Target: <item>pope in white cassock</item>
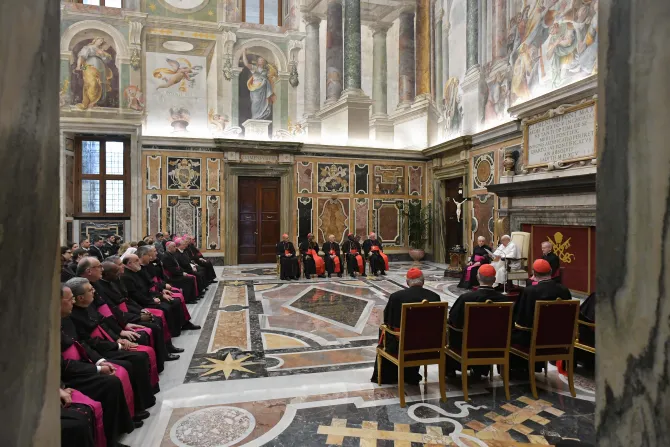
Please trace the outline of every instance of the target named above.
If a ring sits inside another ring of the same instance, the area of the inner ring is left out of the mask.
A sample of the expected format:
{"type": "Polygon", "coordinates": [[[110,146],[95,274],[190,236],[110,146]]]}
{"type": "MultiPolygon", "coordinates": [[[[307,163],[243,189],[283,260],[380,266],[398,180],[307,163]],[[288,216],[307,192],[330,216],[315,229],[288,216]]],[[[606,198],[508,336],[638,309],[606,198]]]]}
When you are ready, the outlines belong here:
{"type": "MultiPolygon", "coordinates": [[[[501,245],[495,250],[491,264],[496,270],[496,279],[494,287],[498,286],[506,281],[506,273],[505,258],[519,258],[519,254],[517,246],[512,242],[509,235],[503,235],[501,238],[501,245]]],[[[514,261],[509,263],[512,270],[520,268],[520,261],[514,261]]]]}

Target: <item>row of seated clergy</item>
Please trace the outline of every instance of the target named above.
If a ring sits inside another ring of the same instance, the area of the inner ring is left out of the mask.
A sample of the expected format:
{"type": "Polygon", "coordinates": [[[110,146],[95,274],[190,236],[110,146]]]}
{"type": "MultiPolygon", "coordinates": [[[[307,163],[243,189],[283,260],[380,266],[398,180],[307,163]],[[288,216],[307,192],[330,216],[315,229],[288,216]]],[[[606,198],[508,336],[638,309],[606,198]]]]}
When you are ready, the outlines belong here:
{"type": "MultiPolygon", "coordinates": [[[[190,322],[180,290],[160,281],[152,272],[155,248],[147,245],[146,250],[139,250],[143,263],[137,255],[131,253],[123,261],[117,256],[110,257],[103,263],[93,257],[84,257],[77,266],[77,277],[71,279],[61,287],[61,374],[63,403],[69,405],[67,394],[75,401],[89,407],[95,415],[92,429],[96,446],[117,446],[119,436],[141,426],[142,420],[149,416],[147,409],[155,404],[155,395],[159,390],[159,373],[163,371],[165,362],[178,359],[176,353],[184,351],[172,345],[172,338],[178,336],[182,329],[200,329],[190,322]],[[132,298],[127,284],[134,288],[132,298]]],[[[77,436],[77,411],[65,411],[63,428],[69,440],[79,436],[83,439],[88,437],[81,431],[77,436]]]]}

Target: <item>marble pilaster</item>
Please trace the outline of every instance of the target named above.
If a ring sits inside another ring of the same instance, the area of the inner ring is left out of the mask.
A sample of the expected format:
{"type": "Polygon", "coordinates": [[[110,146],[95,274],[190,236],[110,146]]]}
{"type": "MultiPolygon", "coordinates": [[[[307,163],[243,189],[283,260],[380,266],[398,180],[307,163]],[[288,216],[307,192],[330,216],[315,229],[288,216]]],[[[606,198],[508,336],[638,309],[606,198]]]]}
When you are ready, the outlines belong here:
{"type": "Polygon", "coordinates": [[[670,109],[667,104],[670,69],[670,48],[664,44],[669,38],[667,23],[670,19],[670,3],[647,0],[610,0],[599,4],[598,142],[596,274],[597,353],[596,372],[596,433],[598,446],[619,446],[634,447],[667,445],[670,434],[670,389],[668,385],[668,347],[670,343],[670,296],[667,291],[670,280],[670,214],[668,170],[670,151],[663,150],[670,138],[670,109]]]}
{"type": "Polygon", "coordinates": [[[56,273],[60,268],[57,253],[60,221],[58,197],[59,185],[59,55],[61,3],[47,0],[4,1],[0,7],[3,25],[0,29],[0,59],[11,68],[11,73],[0,77],[0,173],[5,180],[0,194],[0,254],[11,261],[0,269],[0,286],[4,302],[0,306],[0,353],[3,388],[3,402],[0,417],[3,422],[0,438],[5,446],[52,447],[60,445],[59,359],[60,289],[56,273]]]}
{"type": "Polygon", "coordinates": [[[479,61],[479,0],[467,0],[466,7],[466,70],[470,70],[474,66],[478,65],[479,61]]]}
{"type": "Polygon", "coordinates": [[[435,46],[435,74],[436,84],[435,98],[438,109],[441,109],[444,83],[443,70],[443,64],[442,60],[443,56],[442,41],[442,20],[443,12],[441,8],[436,13],[434,30],[435,34],[434,42],[435,46]]]}
{"type": "Polygon", "coordinates": [[[378,143],[389,144],[393,142],[393,123],[388,119],[387,108],[387,47],[386,43],[388,30],[392,24],[379,22],[370,26],[373,32],[373,67],[372,114],[370,124],[370,138],[378,143]]]}
{"type": "Polygon", "coordinates": [[[344,0],[344,88],[346,93],[362,94],[361,85],[361,7],[360,0],[344,0]]]}
{"type": "Polygon", "coordinates": [[[321,19],[315,15],[309,14],[304,14],[303,17],[306,26],[305,53],[310,56],[305,58],[305,97],[304,113],[306,117],[314,115],[319,110],[320,106],[320,58],[319,54],[320,50],[319,41],[319,26],[321,19]]]}
{"type": "Polygon", "coordinates": [[[398,90],[399,94],[398,107],[399,109],[408,107],[415,97],[415,47],[414,24],[414,12],[411,10],[405,10],[400,13],[399,20],[399,69],[398,90]]]}
{"type": "Polygon", "coordinates": [[[507,0],[493,0],[493,22],[492,45],[492,52],[493,60],[507,57],[507,0]]]}
{"type": "Polygon", "coordinates": [[[343,86],[343,47],[342,24],[342,0],[329,0],[327,8],[326,56],[326,98],[325,103],[328,104],[338,100],[342,92],[343,86]]]}
{"type": "Polygon", "coordinates": [[[416,0],[416,92],[416,96],[431,96],[431,38],[430,34],[431,26],[431,0],[416,0]]]}
{"type": "Polygon", "coordinates": [[[442,32],[442,49],[443,53],[442,58],[442,73],[445,84],[450,77],[449,56],[449,44],[450,24],[448,19],[444,19],[444,22],[442,32]]]}

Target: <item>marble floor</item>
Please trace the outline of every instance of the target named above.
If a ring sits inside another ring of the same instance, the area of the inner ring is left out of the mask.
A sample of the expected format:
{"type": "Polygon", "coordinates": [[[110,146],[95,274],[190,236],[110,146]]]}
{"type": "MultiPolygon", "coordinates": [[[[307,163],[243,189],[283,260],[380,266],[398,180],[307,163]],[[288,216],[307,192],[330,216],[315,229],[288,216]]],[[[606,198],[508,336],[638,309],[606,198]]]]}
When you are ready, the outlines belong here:
{"type": "MultiPolygon", "coordinates": [[[[400,408],[397,386],[378,386],[370,381],[378,329],[388,295],[404,286],[404,274],[413,263],[394,262],[386,277],[340,278],[279,282],[274,265],[216,267],[220,282],[210,287],[204,300],[188,307],[196,323],[203,326],[202,331],[187,331],[174,342],[186,350],[178,361],[169,363],[161,377],[161,392],[144,426],[122,440],[132,446],[212,447],[217,446],[398,446],[507,446],[560,445],[561,439],[575,439],[594,444],[594,381],[587,373],[577,376],[577,398],[570,397],[566,379],[552,366],[547,377],[538,373],[539,400],[532,397],[526,380],[512,381],[510,401],[506,401],[499,376],[491,380],[470,380],[470,402],[464,402],[459,380],[447,380],[447,403],[438,399],[437,367],[429,367],[426,383],[405,388],[407,407],[400,408]]],[[[443,277],[444,265],[422,262],[427,287],[439,293],[443,301],[453,303],[462,292],[454,280],[443,277]]]]}

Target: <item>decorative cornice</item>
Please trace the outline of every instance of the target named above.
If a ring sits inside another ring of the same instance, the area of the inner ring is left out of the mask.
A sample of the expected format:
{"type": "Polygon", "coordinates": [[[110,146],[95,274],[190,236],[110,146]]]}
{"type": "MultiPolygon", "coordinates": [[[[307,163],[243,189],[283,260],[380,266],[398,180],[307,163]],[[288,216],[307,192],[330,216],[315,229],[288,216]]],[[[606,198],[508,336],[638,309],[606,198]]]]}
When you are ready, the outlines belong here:
{"type": "Polygon", "coordinates": [[[515,120],[500,125],[483,131],[476,134],[472,135],[472,146],[480,146],[487,145],[516,138],[520,138],[522,134],[520,122],[515,120]]]}
{"type": "Polygon", "coordinates": [[[151,136],[142,136],[141,141],[141,145],[144,147],[170,148],[207,148],[210,150],[217,147],[213,139],[209,138],[195,138],[173,137],[151,136]]]}
{"type": "Polygon", "coordinates": [[[317,15],[313,13],[303,13],[302,18],[306,25],[310,25],[319,26],[320,23],[322,19],[317,15]]]}
{"type": "Polygon", "coordinates": [[[278,141],[263,141],[232,139],[220,139],[218,138],[213,140],[217,148],[221,149],[223,151],[253,152],[266,153],[296,153],[300,152],[304,144],[300,142],[278,141]]]}
{"type": "Polygon", "coordinates": [[[554,108],[563,104],[575,102],[585,98],[592,97],[597,94],[597,75],[593,75],[578,81],[557,89],[535,98],[509,108],[508,111],[511,117],[524,118],[543,113],[546,109],[554,108]]]}
{"type": "Polygon", "coordinates": [[[590,174],[558,177],[536,180],[523,181],[510,183],[500,183],[487,186],[487,191],[494,193],[501,197],[539,196],[570,194],[596,192],[596,173],[590,174]]]}
{"type": "Polygon", "coordinates": [[[423,155],[432,158],[439,156],[446,156],[470,149],[472,146],[472,136],[469,135],[465,136],[461,136],[453,139],[428,148],[422,151],[423,155]]]}
{"type": "Polygon", "coordinates": [[[422,155],[421,151],[400,149],[347,146],[340,146],[313,144],[305,144],[302,150],[301,155],[305,156],[309,155],[318,156],[335,156],[346,157],[351,159],[358,158],[377,158],[403,160],[427,161],[426,157],[422,155]]]}
{"type": "Polygon", "coordinates": [[[368,25],[371,30],[372,30],[373,34],[373,36],[379,33],[386,35],[386,34],[392,25],[392,23],[382,22],[376,22],[369,25],[368,25]]]}

